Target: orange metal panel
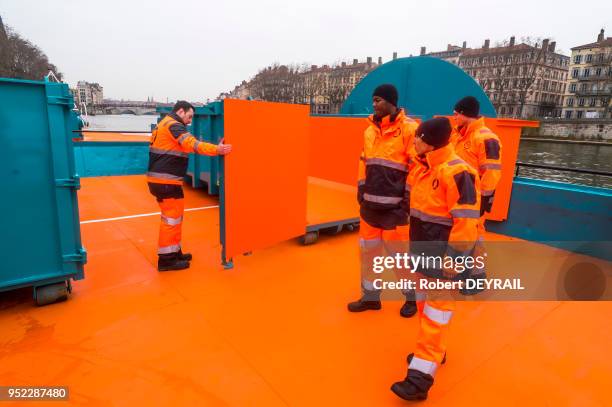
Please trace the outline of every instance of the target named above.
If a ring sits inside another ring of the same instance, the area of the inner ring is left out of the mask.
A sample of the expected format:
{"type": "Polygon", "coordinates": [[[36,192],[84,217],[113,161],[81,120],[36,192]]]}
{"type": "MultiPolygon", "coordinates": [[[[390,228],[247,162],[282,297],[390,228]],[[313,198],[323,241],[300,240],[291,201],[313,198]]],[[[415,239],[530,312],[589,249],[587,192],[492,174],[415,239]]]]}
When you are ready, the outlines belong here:
{"type": "Polygon", "coordinates": [[[271,246],[281,241],[303,235],[306,227],[306,201],[308,157],[309,106],[225,99],[224,105],[224,126],[225,142],[234,145],[234,151],[225,158],[224,216],[225,220],[225,254],[228,259],[235,255],[271,246]]]}
{"type": "Polygon", "coordinates": [[[521,131],[522,127],[538,127],[540,122],[534,121],[528,121],[512,119],[505,119],[485,118],[485,123],[500,139],[502,146],[502,176],[496,189],[494,203],[491,212],[486,215],[486,219],[501,221],[507,219],[507,215],[509,207],[516,161],[518,156],[521,131]]]}
{"type": "Polygon", "coordinates": [[[310,143],[311,147],[309,161],[309,175],[315,177],[356,186],[359,157],[363,146],[363,133],[367,126],[367,118],[325,117],[310,117],[310,143]]]}

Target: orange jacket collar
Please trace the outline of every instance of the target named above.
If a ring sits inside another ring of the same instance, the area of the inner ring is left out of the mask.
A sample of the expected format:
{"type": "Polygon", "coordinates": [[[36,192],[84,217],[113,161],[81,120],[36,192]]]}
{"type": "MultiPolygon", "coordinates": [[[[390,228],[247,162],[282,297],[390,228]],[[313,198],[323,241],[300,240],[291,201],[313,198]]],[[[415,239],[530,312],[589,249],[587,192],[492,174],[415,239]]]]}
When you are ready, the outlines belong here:
{"type": "Polygon", "coordinates": [[[391,114],[384,117],[379,121],[375,121],[374,115],[369,115],[369,120],[371,124],[384,130],[397,124],[402,122],[407,117],[403,108],[400,108],[395,116],[394,120],[391,122],[391,114]]]}
{"type": "Polygon", "coordinates": [[[484,117],[481,117],[476,120],[467,126],[465,126],[459,129],[459,133],[464,137],[485,126],[484,117]]]}
{"type": "Polygon", "coordinates": [[[430,152],[425,154],[425,159],[429,168],[433,168],[445,162],[450,158],[454,151],[454,146],[450,143],[444,147],[434,150],[430,152]]]}

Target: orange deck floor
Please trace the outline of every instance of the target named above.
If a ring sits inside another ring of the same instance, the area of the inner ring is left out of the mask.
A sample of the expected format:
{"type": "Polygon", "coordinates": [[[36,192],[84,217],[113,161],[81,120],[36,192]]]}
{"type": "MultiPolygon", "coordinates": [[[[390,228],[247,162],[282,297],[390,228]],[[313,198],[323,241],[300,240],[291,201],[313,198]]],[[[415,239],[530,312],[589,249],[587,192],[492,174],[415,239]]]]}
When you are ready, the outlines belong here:
{"type": "MultiPolygon", "coordinates": [[[[217,406],[277,405],[392,406],[407,405],[389,391],[390,384],[406,375],[405,355],[411,351],[417,332],[417,320],[398,317],[400,302],[385,302],[382,311],[353,314],[346,312],[346,303],[359,296],[357,238],[355,232],[322,238],[313,246],[301,246],[292,240],[238,259],[233,270],[221,269],[216,200],[186,187],[187,208],[212,207],[185,213],[184,247],[195,255],[190,270],[160,273],[155,270],[158,215],[82,224],[82,236],[89,255],[85,280],[75,282],[73,294],[68,302],[35,308],[28,290],[0,293],[0,385],[69,385],[71,404],[98,406],[111,405],[144,406],[160,405],[217,406]]],[[[609,353],[612,324],[612,303],[574,302],[490,303],[460,302],[449,335],[448,363],[440,369],[426,405],[563,406],[612,405],[609,385],[612,374],[609,353]]],[[[156,212],[156,203],[148,193],[143,176],[83,179],[79,199],[82,222],[156,212]]]]}

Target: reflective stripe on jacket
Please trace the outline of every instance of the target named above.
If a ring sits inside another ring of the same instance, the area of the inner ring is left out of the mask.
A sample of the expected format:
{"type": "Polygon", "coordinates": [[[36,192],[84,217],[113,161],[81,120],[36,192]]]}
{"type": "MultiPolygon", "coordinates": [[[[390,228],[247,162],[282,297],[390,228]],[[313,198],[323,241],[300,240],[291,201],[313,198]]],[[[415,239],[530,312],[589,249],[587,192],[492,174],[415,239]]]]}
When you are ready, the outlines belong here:
{"type": "Polygon", "coordinates": [[[453,138],[457,155],[465,161],[477,171],[480,177],[483,196],[492,196],[501,177],[501,159],[502,147],[498,136],[485,126],[484,121],[482,117],[468,125],[459,129],[454,133],[453,138]]]}
{"type": "Polygon", "coordinates": [[[213,144],[202,142],[189,133],[185,125],[181,122],[179,117],[171,113],[164,117],[158,124],[156,128],[152,133],[149,152],[149,162],[147,176],[148,182],[155,183],[182,185],[187,169],[189,153],[194,153],[209,155],[216,155],[216,146],[213,144]]]}
{"type": "Polygon", "coordinates": [[[406,186],[407,177],[410,161],[410,152],[414,142],[414,135],[418,124],[415,120],[409,119],[401,108],[395,116],[388,116],[376,121],[373,115],[368,118],[369,125],[364,134],[364,147],[359,161],[358,184],[358,200],[360,204],[362,218],[371,225],[384,229],[392,229],[399,225],[407,225],[408,217],[409,191],[406,186]]]}
{"type": "MultiPolygon", "coordinates": [[[[445,147],[433,151],[422,157],[416,157],[416,165],[412,168],[409,178],[411,189],[410,214],[410,241],[444,242],[439,246],[442,250],[447,250],[447,241],[454,253],[469,253],[477,240],[477,227],[480,215],[480,182],[477,172],[453,151],[454,146],[450,144],[445,147]]],[[[444,253],[428,253],[432,255],[439,255],[444,253]]]]}

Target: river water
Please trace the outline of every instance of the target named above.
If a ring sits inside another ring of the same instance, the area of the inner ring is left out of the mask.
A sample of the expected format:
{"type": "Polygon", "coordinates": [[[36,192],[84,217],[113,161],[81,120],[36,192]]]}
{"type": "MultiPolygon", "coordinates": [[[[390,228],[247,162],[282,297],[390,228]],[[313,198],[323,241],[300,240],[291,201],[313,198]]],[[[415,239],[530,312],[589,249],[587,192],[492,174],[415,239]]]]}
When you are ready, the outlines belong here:
{"type": "MultiPolygon", "coordinates": [[[[592,169],[612,172],[612,144],[606,145],[591,145],[559,142],[537,141],[523,140],[520,145],[518,161],[524,162],[574,168],[592,169]]],[[[136,116],[132,115],[99,115],[89,116],[90,130],[150,131],[151,124],[157,123],[157,116],[153,115],[136,116]]],[[[522,167],[520,171],[520,176],[541,179],[612,188],[612,177],[567,172],[544,169],[538,169],[522,167]]]]}

